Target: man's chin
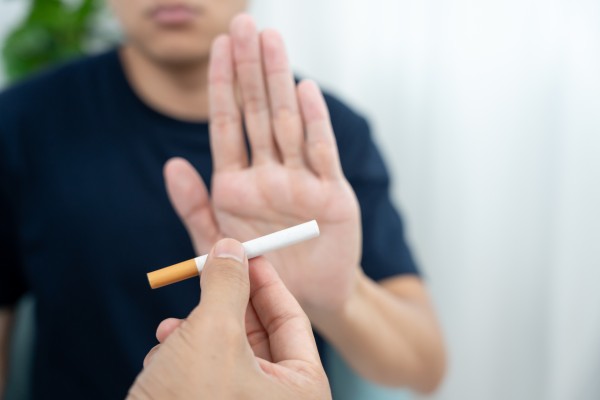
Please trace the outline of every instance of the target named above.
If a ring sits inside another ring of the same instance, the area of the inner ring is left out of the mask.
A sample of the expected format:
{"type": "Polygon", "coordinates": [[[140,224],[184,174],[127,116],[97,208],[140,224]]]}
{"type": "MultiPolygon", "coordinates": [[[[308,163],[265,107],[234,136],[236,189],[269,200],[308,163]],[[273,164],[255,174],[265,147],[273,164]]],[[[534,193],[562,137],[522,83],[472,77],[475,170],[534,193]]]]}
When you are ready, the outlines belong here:
{"type": "Polygon", "coordinates": [[[186,68],[206,64],[209,59],[209,49],[187,46],[161,46],[149,48],[139,47],[136,49],[147,59],[158,65],[175,68],[186,68]]]}
{"type": "Polygon", "coordinates": [[[156,57],[154,61],[161,65],[168,67],[175,68],[187,68],[200,66],[208,63],[209,58],[208,54],[199,54],[195,55],[185,54],[170,54],[162,56],[156,57]]]}

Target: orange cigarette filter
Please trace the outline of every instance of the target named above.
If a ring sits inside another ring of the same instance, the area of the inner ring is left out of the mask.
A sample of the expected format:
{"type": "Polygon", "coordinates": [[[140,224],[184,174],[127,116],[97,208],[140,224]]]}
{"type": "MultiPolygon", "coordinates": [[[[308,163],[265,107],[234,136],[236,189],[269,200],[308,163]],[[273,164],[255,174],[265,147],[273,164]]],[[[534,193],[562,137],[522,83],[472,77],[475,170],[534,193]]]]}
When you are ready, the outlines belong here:
{"type": "Polygon", "coordinates": [[[147,276],[150,286],[154,289],[200,275],[195,260],[191,259],[148,273],[147,276]]]}

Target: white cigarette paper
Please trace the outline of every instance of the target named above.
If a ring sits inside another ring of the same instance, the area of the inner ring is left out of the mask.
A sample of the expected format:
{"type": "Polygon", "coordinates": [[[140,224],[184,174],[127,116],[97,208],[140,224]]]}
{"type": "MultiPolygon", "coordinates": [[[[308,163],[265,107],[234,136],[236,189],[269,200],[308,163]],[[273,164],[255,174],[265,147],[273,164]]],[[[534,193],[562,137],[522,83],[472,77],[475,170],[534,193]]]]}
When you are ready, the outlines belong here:
{"type": "MultiPolygon", "coordinates": [[[[320,232],[316,219],[308,222],[278,231],[249,241],[242,243],[248,259],[260,256],[272,251],[299,243],[319,236],[320,232]]],[[[201,272],[207,259],[207,254],[194,258],[198,272],[201,272]]]]}
{"type": "MultiPolygon", "coordinates": [[[[311,221],[248,241],[242,244],[245,250],[248,259],[253,258],[278,249],[298,243],[319,236],[319,228],[316,221],[311,221]]],[[[147,276],[150,286],[155,289],[196,276],[201,272],[207,259],[207,254],[199,257],[185,261],[148,273],[147,276]]]]}

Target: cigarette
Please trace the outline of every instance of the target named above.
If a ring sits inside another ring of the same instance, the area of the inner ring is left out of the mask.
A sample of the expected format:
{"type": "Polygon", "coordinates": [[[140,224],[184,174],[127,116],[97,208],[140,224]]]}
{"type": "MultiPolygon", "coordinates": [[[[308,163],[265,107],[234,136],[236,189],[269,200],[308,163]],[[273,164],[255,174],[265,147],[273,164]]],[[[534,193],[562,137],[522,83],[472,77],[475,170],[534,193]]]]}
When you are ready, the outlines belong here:
{"type": "MultiPolygon", "coordinates": [[[[244,248],[248,259],[252,258],[317,237],[320,233],[317,221],[313,220],[308,222],[275,232],[243,243],[244,248]]],[[[148,273],[147,277],[151,287],[154,289],[194,277],[199,275],[205,264],[208,255],[203,255],[198,257],[148,273]]]]}

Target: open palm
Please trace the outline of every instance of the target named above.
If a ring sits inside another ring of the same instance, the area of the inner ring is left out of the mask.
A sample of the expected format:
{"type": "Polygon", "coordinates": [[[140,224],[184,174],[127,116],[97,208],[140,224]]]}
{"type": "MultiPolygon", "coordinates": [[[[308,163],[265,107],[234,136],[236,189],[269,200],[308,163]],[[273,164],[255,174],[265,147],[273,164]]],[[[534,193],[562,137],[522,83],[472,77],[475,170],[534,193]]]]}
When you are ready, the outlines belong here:
{"type": "Polygon", "coordinates": [[[360,258],[361,234],[359,210],[355,196],[341,170],[338,152],[325,103],[320,91],[313,82],[307,81],[295,84],[281,38],[277,32],[268,30],[259,34],[250,16],[240,15],[232,22],[230,35],[223,35],[216,39],[212,48],[209,74],[210,134],[214,168],[211,200],[200,177],[189,163],[181,159],[170,160],[164,169],[170,198],[193,238],[199,253],[206,252],[216,240],[224,236],[244,241],[313,219],[318,221],[321,231],[320,238],[267,255],[287,286],[303,305],[320,309],[340,306],[352,290],[360,258]],[[244,127],[250,146],[250,154],[245,140],[244,127]]]}

